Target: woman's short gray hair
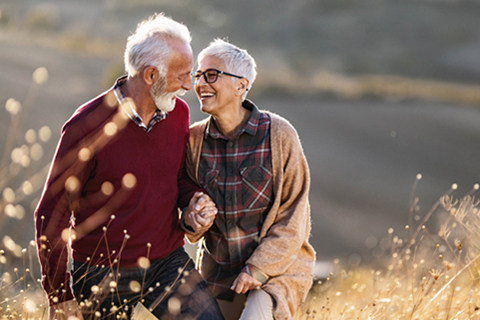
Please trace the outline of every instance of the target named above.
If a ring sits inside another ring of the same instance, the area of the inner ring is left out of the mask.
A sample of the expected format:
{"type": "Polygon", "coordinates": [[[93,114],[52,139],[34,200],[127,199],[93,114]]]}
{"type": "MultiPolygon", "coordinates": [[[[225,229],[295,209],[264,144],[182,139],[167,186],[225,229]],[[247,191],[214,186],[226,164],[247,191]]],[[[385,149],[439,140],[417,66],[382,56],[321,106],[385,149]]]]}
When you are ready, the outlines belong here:
{"type": "Polygon", "coordinates": [[[152,16],[138,24],[136,31],[128,38],[124,57],[125,69],[129,76],[134,76],[140,72],[145,66],[155,66],[163,76],[166,74],[167,63],[171,52],[170,41],[175,40],[184,42],[190,44],[191,40],[190,32],[186,26],[160,13],[152,16]]]}
{"type": "MultiPolygon", "coordinates": [[[[221,39],[216,39],[209,44],[210,45],[201,51],[198,56],[198,62],[201,62],[205,57],[212,56],[221,59],[225,64],[227,70],[220,70],[241,76],[249,80],[248,90],[242,96],[242,101],[245,99],[248,92],[252,86],[257,74],[256,67],[256,63],[254,59],[246,50],[238,48],[238,47],[228,42],[221,39]]],[[[234,82],[239,79],[231,77],[234,82]]]]}

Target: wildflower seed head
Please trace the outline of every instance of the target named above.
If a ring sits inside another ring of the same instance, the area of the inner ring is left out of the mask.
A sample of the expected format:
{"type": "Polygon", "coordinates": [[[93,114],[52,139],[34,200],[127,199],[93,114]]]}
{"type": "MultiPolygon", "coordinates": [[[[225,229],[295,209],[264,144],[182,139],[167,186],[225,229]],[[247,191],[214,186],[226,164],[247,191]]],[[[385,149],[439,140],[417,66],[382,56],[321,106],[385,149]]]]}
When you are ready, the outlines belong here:
{"type": "Polygon", "coordinates": [[[439,279],[442,275],[443,274],[439,271],[441,270],[432,269],[431,271],[430,269],[430,274],[434,279],[435,281],[439,279]]]}
{"type": "Polygon", "coordinates": [[[453,264],[447,261],[443,261],[443,262],[445,266],[447,271],[451,269],[452,269],[453,265],[453,264]]]}
{"type": "Polygon", "coordinates": [[[461,240],[455,239],[454,243],[456,247],[459,251],[462,251],[462,243],[459,241],[461,240]]]}

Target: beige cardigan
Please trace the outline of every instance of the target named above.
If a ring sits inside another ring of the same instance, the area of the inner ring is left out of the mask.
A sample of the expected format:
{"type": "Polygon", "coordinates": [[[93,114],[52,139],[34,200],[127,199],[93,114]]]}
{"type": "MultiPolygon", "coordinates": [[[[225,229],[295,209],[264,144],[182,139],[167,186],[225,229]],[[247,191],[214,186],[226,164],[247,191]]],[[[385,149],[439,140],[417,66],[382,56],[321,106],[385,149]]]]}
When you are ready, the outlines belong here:
{"type": "MultiPolygon", "coordinates": [[[[308,198],[310,183],[310,177],[309,170],[297,132],[289,122],[283,118],[270,112],[262,111],[268,113],[271,119],[271,138],[273,179],[275,199],[272,208],[268,213],[260,233],[260,243],[246,263],[255,267],[268,276],[268,280],[262,288],[274,298],[274,316],[276,320],[292,319],[298,307],[305,298],[312,284],[315,253],[313,248],[308,241],[310,234],[310,209],[308,198]]],[[[209,118],[193,124],[190,128],[190,139],[188,144],[186,165],[188,173],[193,180],[198,183],[198,167],[206,125],[209,118]]],[[[194,234],[186,232],[187,239],[191,242],[196,242],[202,238],[202,234],[194,234]]]]}

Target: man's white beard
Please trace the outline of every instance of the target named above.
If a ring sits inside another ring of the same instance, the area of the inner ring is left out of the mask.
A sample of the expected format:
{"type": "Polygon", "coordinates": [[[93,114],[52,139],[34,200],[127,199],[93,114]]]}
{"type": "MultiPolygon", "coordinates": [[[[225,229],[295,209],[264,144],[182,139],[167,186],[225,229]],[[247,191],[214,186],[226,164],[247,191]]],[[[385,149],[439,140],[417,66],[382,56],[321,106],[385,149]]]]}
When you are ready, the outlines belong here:
{"type": "Polygon", "coordinates": [[[176,97],[184,95],[186,92],[186,90],[182,89],[172,93],[166,93],[165,91],[166,85],[166,81],[159,79],[151,88],[150,92],[151,96],[154,101],[157,108],[162,111],[167,113],[172,111],[175,107],[176,101],[176,97]]]}

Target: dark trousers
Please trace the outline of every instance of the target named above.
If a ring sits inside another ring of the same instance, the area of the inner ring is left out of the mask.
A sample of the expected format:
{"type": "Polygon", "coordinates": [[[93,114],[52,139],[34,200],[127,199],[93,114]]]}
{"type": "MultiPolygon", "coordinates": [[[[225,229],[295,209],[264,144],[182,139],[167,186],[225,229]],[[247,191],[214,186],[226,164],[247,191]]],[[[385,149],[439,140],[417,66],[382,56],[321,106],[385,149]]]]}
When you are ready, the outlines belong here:
{"type": "Polygon", "coordinates": [[[195,268],[191,259],[181,246],[164,259],[152,261],[147,269],[139,268],[122,268],[98,267],[74,261],[73,266],[73,290],[85,319],[130,319],[131,313],[136,304],[140,301],[159,319],[181,319],[220,320],[224,319],[216,301],[212,296],[207,284],[195,268]]]}

